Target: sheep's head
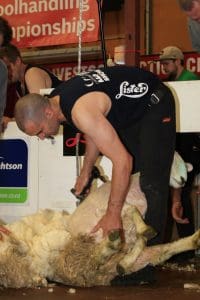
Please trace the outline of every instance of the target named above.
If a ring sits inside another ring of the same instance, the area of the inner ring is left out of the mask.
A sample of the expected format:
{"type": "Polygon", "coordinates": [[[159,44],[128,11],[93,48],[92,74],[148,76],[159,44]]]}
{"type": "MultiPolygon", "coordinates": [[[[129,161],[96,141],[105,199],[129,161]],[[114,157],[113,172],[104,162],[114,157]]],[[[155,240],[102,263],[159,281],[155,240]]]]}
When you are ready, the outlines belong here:
{"type": "Polygon", "coordinates": [[[193,168],[191,164],[187,163],[185,163],[181,156],[176,152],[175,151],[174,158],[171,169],[170,178],[170,186],[175,188],[179,188],[184,186],[187,180],[187,172],[190,172],[193,168]]]}

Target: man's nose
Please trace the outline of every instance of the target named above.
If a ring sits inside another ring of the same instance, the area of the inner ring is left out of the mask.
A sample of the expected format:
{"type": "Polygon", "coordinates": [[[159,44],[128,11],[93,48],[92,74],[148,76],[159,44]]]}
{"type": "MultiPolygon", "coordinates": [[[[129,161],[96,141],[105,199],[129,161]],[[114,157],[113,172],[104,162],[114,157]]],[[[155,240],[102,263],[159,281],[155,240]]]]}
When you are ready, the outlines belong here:
{"type": "Polygon", "coordinates": [[[39,139],[44,140],[45,138],[45,134],[43,133],[41,133],[38,135],[39,139]]]}

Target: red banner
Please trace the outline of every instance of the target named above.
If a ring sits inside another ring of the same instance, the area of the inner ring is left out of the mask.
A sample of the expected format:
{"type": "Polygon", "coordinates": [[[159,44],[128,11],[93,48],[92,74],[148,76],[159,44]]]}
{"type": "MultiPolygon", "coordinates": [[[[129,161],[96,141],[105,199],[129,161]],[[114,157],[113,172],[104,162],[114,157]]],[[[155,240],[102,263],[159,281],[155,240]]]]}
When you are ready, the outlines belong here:
{"type": "MultiPolygon", "coordinates": [[[[63,80],[67,80],[72,77],[78,73],[78,69],[77,62],[73,62],[71,63],[67,63],[51,64],[45,65],[45,67],[51,70],[59,79],[63,80]]],[[[84,61],[82,64],[81,68],[81,72],[85,71],[91,71],[97,68],[102,67],[103,67],[103,62],[101,61],[95,60],[97,61],[84,61]]]]}
{"type": "MultiPolygon", "coordinates": [[[[51,70],[55,74],[62,80],[66,80],[77,74],[78,71],[77,62],[72,62],[68,63],[64,63],[54,64],[45,65],[45,67],[51,70]]],[[[164,79],[166,75],[160,62],[158,59],[160,57],[157,55],[142,55],[140,61],[140,67],[141,67],[150,71],[157,75],[161,78],[164,79]]],[[[185,63],[185,68],[199,75],[200,77],[200,54],[199,54],[192,52],[186,52],[188,53],[184,53],[185,63]]],[[[88,71],[93,70],[96,68],[103,67],[103,62],[100,60],[96,60],[92,61],[84,61],[82,62],[81,71],[88,71]]]]}
{"type": "Polygon", "coordinates": [[[82,35],[82,42],[87,42],[96,41],[98,37],[99,22],[97,2],[93,0],[82,0],[82,11],[79,7],[79,0],[0,0],[0,15],[7,19],[13,30],[13,35],[14,39],[13,42],[17,47],[22,48],[43,46],[67,44],[74,43],[78,43],[78,37],[81,25],[82,35]],[[80,10],[82,15],[81,19],[82,21],[80,26],[80,10]]]}

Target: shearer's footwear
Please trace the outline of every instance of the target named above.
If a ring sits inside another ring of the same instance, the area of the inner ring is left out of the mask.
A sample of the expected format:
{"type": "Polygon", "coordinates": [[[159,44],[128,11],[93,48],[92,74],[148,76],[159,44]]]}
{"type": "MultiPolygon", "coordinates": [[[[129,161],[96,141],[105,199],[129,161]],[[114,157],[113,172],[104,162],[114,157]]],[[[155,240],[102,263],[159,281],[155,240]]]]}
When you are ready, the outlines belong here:
{"type": "Polygon", "coordinates": [[[114,278],[110,283],[113,286],[130,286],[139,285],[152,284],[156,282],[156,272],[155,267],[149,265],[144,268],[136,272],[126,275],[121,276],[119,275],[114,278]]]}
{"type": "Polygon", "coordinates": [[[175,255],[168,260],[167,263],[178,263],[176,264],[182,263],[180,264],[184,263],[186,264],[190,262],[190,260],[192,260],[195,256],[195,251],[191,250],[181,253],[175,255]]]}

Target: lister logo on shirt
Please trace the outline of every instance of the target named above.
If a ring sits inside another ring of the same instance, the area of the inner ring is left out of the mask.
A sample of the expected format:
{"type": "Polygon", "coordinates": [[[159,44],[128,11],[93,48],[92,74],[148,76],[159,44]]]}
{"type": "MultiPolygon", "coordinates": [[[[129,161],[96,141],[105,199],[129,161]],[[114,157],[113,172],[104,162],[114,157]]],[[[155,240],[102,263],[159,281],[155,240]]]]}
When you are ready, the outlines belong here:
{"type": "Polygon", "coordinates": [[[119,93],[117,94],[115,98],[118,99],[120,99],[123,95],[123,97],[134,98],[139,98],[143,96],[147,93],[149,89],[147,84],[142,82],[136,84],[132,84],[127,81],[123,81],[125,82],[122,82],[119,89],[119,93]]]}
{"type": "Polygon", "coordinates": [[[27,199],[27,178],[28,174],[27,170],[28,154],[28,150],[27,145],[24,140],[18,139],[2,139],[0,142],[0,203],[24,203],[27,199]]]}

